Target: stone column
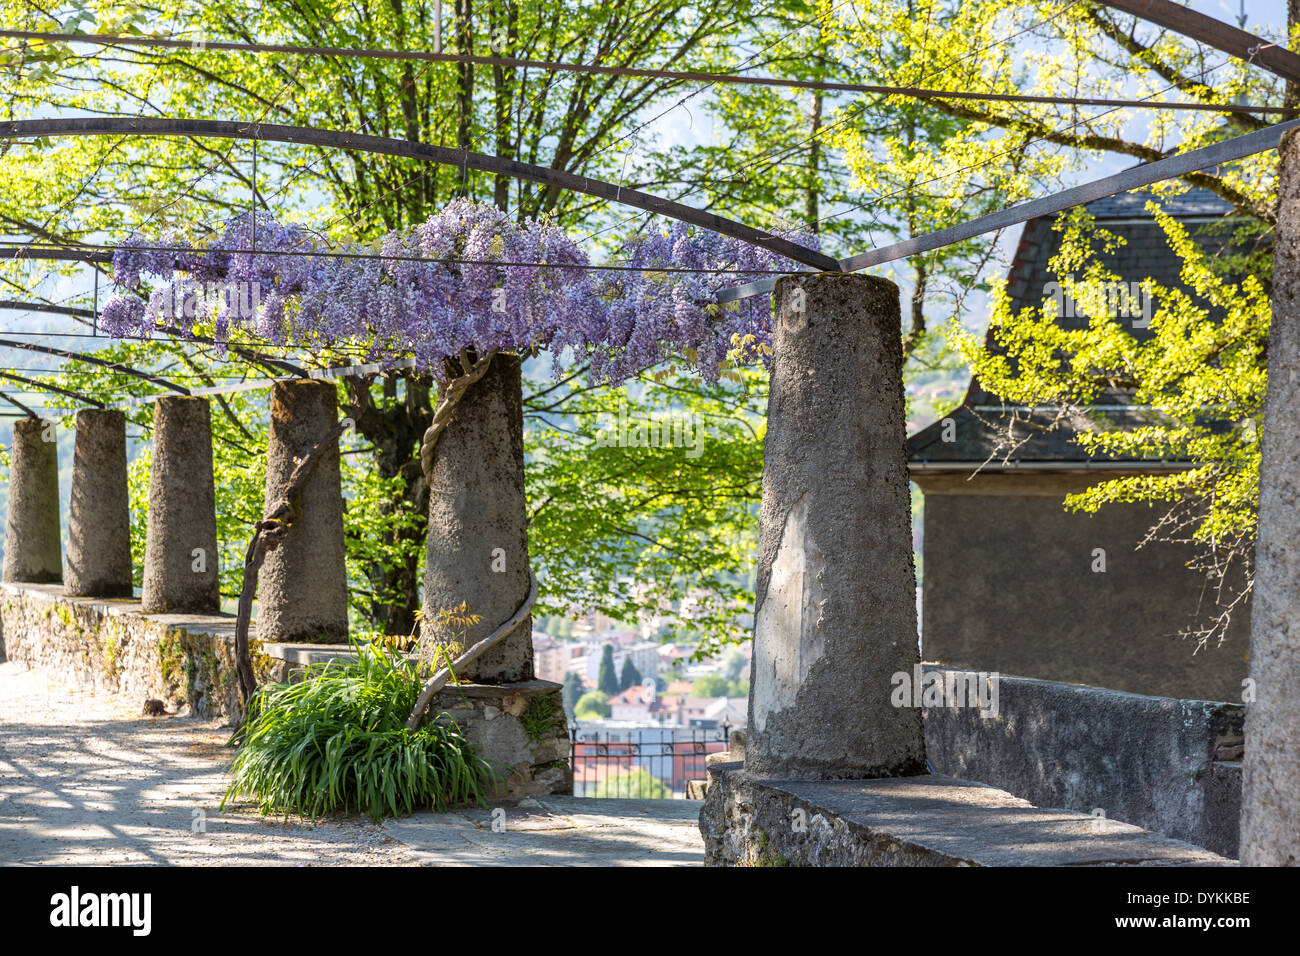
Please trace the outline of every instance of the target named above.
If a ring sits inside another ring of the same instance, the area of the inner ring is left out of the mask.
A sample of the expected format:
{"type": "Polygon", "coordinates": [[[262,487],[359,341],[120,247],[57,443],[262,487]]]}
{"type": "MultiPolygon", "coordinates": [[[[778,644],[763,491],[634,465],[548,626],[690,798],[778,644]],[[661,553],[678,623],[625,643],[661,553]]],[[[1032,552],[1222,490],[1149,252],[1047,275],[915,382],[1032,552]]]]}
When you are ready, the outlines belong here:
{"type": "Polygon", "coordinates": [[[154,412],[153,455],[150,486],[142,596],[142,608],[145,613],[216,613],[219,609],[218,560],[209,404],[205,397],[167,396],[157,400],[154,412]]]}
{"type": "Polygon", "coordinates": [[[912,676],[919,659],[905,436],[899,294],[892,281],[864,275],[820,274],[782,277],[776,286],[777,313],[763,470],[754,643],[745,772],[768,777],[864,778],[925,773],[921,710],[891,705],[894,674],[912,676]]]}
{"type": "MultiPolygon", "coordinates": [[[[423,601],[426,623],[435,620],[439,611],[452,609],[464,602],[482,620],[457,639],[468,645],[489,635],[513,615],[529,594],[529,578],[524,481],[521,376],[520,359],[498,354],[486,374],[466,391],[438,442],[430,484],[429,519],[423,601]]],[[[513,634],[481,657],[461,676],[485,683],[501,683],[533,679],[531,618],[525,619],[513,634]]]]}
{"type": "MultiPolygon", "coordinates": [[[[348,635],[347,583],[339,452],[336,443],[317,463],[302,490],[300,499],[301,513],[278,548],[267,553],[259,578],[257,627],[259,639],[266,641],[337,643],[346,642],[348,635]]],[[[295,467],[338,422],[337,391],[333,384],[312,379],[277,383],[272,389],[265,497],[268,506],[281,498],[295,467]]]]}
{"type": "Polygon", "coordinates": [[[55,422],[43,419],[15,419],[11,447],[3,578],[4,582],[57,583],[62,580],[62,570],[57,451],[55,422]]]}
{"type": "Polygon", "coordinates": [[[66,593],[72,596],[127,597],[132,596],[132,577],[125,419],[124,411],[108,409],[83,409],[76,413],[76,434],[68,529],[66,593]]]}
{"type": "Polygon", "coordinates": [[[1240,855],[1242,865],[1293,866],[1300,864],[1300,573],[1300,543],[1295,536],[1300,520],[1300,428],[1295,411],[1300,401],[1300,197],[1300,136],[1289,132],[1279,145],[1279,196],[1272,298],[1272,316],[1268,344],[1268,377],[1262,437],[1256,570],[1250,611],[1251,629],[1249,672],[1253,695],[1245,693],[1246,704],[1240,855]]]}

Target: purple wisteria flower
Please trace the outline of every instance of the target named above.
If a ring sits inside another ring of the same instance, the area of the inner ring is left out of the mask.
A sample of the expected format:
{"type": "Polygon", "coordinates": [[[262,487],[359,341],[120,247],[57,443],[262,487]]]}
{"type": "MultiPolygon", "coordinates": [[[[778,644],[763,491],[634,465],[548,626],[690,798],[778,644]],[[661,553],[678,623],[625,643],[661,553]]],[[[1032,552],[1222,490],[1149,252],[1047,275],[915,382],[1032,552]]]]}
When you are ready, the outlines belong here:
{"type": "Polygon", "coordinates": [[[447,358],[465,349],[528,352],[549,348],[557,376],[566,363],[587,362],[591,381],[620,381],[670,358],[682,359],[713,381],[729,355],[747,361],[763,358],[770,339],[771,301],[760,296],[722,307],[715,301],[718,290],[778,270],[797,271],[795,263],[759,247],[680,223],[634,237],[624,248],[624,270],[594,270],[582,248],[563,229],[544,221],[517,222],[493,206],[460,199],[412,230],[391,233],[375,244],[334,247],[301,226],[281,223],[264,213],[253,216],[240,214],[200,245],[167,235],[152,243],[137,235],[128,238],[114,256],[114,279],[120,290],[102,311],[101,324],[111,336],[149,335],[158,325],[174,325],[187,335],[198,321],[210,324],[220,345],[239,328],[275,344],[315,348],[346,342],[365,345],[372,361],[395,362],[407,358],[441,378],[447,358]],[[159,281],[152,289],[144,288],[146,275],[159,281]]]}

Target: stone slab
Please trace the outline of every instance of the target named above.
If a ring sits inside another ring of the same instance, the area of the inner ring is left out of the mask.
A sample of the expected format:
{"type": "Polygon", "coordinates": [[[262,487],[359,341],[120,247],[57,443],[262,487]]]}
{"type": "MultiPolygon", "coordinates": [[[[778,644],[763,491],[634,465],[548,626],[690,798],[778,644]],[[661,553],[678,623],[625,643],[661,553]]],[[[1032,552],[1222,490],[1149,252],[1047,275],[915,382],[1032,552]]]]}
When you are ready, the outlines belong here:
{"type": "Polygon", "coordinates": [[[1187,843],[1152,834],[1134,825],[1070,811],[1040,808],[999,789],[938,774],[870,780],[786,781],[753,778],[738,763],[710,767],[710,787],[700,818],[708,862],[715,865],[950,866],[1228,865],[1234,861],[1187,843]]]}

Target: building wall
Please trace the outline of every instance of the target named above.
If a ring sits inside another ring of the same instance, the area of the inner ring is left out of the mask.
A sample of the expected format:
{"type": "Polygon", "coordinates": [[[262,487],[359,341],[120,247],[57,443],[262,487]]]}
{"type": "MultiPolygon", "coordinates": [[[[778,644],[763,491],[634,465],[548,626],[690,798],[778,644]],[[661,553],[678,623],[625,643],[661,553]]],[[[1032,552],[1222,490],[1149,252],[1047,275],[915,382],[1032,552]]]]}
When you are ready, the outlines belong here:
{"type": "Polygon", "coordinates": [[[925,493],[922,659],[962,668],[1091,685],[1142,694],[1188,699],[1240,702],[1249,642],[1249,609],[1239,610],[1224,643],[1193,654],[1194,643],[1177,634],[1214,601],[1205,575],[1185,567],[1195,552],[1188,546],[1156,544],[1135,548],[1160,513],[1144,504],[1105,506],[1093,515],[1064,511],[1062,497],[1096,482],[1102,475],[1022,471],[1012,474],[987,473],[973,478],[920,473],[912,475],[925,493]],[[1105,550],[1105,572],[1093,571],[1097,547],[1105,550]]]}

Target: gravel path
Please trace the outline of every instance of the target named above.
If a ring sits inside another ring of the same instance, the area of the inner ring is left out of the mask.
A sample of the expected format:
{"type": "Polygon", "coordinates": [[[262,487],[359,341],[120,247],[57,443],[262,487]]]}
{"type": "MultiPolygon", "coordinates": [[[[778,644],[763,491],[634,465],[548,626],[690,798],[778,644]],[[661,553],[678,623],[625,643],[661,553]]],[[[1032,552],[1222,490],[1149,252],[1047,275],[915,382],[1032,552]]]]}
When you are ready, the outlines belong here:
{"type": "Polygon", "coordinates": [[[231,753],[224,745],[230,731],[190,718],[147,718],[140,715],[142,702],[68,688],[12,663],[0,663],[0,865],[111,865],[115,864],[392,866],[417,864],[414,853],[364,817],[335,818],[314,823],[293,819],[265,818],[250,808],[218,810],[231,753]]]}

